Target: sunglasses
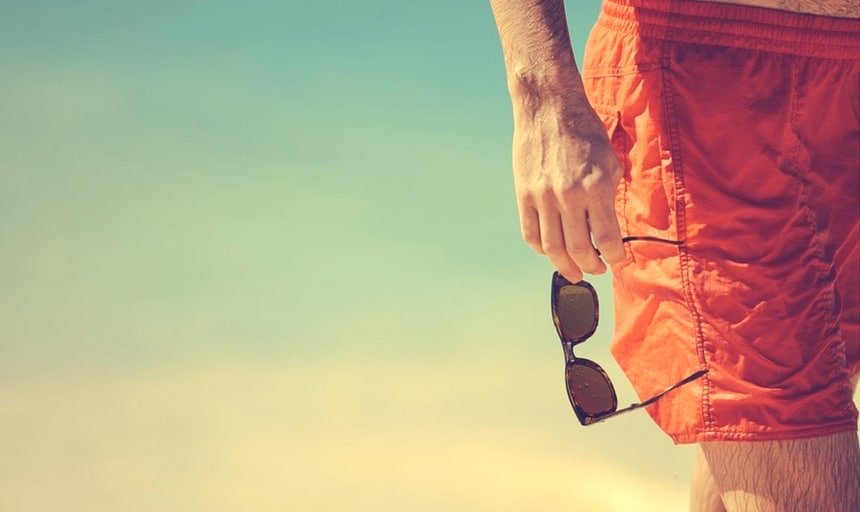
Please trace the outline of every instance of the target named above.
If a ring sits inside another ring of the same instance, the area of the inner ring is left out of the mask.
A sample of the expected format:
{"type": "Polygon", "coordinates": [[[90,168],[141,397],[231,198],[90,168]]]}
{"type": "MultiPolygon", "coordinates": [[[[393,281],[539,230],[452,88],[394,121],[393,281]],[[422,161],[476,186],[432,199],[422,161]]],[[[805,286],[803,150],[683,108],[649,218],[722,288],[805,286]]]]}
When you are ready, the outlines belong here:
{"type": "MultiPolygon", "coordinates": [[[[583,280],[573,284],[556,271],[552,277],[551,303],[553,320],[564,350],[565,360],[565,378],[568,398],[580,423],[585,426],[652,404],[671,391],[705,375],[708,370],[699,370],[645,401],[617,410],[617,399],[613,384],[607,374],[599,365],[587,359],[575,357],[573,347],[584,342],[594,334],[598,324],[599,312],[597,294],[592,285],[583,280]]],[[[623,241],[647,239],[652,237],[627,237],[623,241]]]]}

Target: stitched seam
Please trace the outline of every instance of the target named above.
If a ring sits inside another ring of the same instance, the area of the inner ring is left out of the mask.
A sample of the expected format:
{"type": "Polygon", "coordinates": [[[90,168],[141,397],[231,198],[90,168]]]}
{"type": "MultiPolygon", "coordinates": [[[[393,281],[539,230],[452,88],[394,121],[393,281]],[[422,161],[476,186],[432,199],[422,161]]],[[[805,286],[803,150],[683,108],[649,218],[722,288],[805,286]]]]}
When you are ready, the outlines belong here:
{"type": "MultiPolygon", "coordinates": [[[[791,432],[814,431],[820,429],[825,429],[853,422],[853,420],[840,419],[835,421],[829,422],[822,425],[817,425],[786,429],[784,428],[774,428],[769,426],[763,425],[739,427],[740,426],[720,426],[700,432],[710,434],[718,433],[741,434],[755,434],[768,433],[791,432]]],[[[691,432],[697,432],[696,430],[691,432]]]]}
{"type": "Polygon", "coordinates": [[[828,277],[832,270],[826,260],[820,234],[817,230],[817,220],[814,212],[809,205],[811,182],[804,177],[800,160],[801,145],[799,120],[801,109],[800,83],[797,59],[792,59],[791,76],[793,86],[789,114],[790,128],[795,140],[789,159],[789,173],[800,184],[799,208],[808,224],[812,236],[810,241],[818,263],[812,269],[818,282],[827,283],[830,290],[827,296],[819,302],[821,311],[825,317],[825,330],[822,334],[831,338],[825,342],[825,349],[828,350],[830,369],[830,384],[838,379],[843,411],[849,414],[852,402],[850,398],[853,394],[850,388],[846,365],[840,364],[844,340],[833,312],[835,304],[835,280],[828,277]]]}
{"type": "MultiPolygon", "coordinates": [[[[675,122],[676,112],[670,74],[670,52],[673,45],[668,41],[664,40],[661,49],[661,72],[665,119],[668,132],[674,179],[674,192],[676,231],[676,239],[687,240],[684,194],[685,192],[678,130],[675,122]]],[[[681,281],[686,305],[695,326],[696,350],[700,365],[709,370],[709,365],[705,356],[703,331],[701,318],[694,305],[692,289],[689,281],[690,261],[686,243],[678,246],[681,281]]],[[[714,416],[710,401],[711,383],[710,375],[706,374],[703,379],[702,392],[700,407],[706,432],[713,432],[714,416]]]]}
{"type": "Polygon", "coordinates": [[[670,437],[677,443],[687,443],[707,441],[711,441],[718,437],[721,440],[732,440],[759,439],[763,440],[794,439],[813,437],[844,431],[857,431],[857,424],[854,420],[826,424],[827,425],[794,429],[785,429],[765,431],[734,431],[719,429],[712,431],[689,431],[669,433],[670,437]]]}

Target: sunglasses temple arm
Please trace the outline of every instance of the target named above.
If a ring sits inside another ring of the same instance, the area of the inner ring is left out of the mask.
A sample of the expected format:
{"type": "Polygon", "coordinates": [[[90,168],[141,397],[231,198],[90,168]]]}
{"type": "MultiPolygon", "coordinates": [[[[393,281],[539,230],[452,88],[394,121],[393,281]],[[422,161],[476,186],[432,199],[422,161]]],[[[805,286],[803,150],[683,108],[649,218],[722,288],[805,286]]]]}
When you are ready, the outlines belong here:
{"type": "Polygon", "coordinates": [[[708,373],[708,369],[700,370],[690,375],[677,383],[670,386],[656,395],[639,403],[632,404],[629,406],[601,417],[598,421],[602,421],[611,417],[638,409],[652,404],[671,391],[689,383],[703,376],[708,373]]]}
{"type": "MultiPolygon", "coordinates": [[[[681,245],[685,242],[682,240],[671,240],[650,236],[630,236],[622,238],[622,243],[625,243],[633,241],[648,241],[664,243],[675,245],[681,245]]],[[[595,250],[600,257],[600,250],[595,249],[595,250]]]]}

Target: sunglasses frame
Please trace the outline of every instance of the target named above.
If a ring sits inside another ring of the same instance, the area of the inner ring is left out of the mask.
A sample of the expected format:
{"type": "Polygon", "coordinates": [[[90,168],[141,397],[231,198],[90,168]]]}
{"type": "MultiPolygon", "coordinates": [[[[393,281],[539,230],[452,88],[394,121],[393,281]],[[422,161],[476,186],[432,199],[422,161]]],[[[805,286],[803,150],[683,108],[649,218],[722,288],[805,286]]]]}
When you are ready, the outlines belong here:
{"type": "Polygon", "coordinates": [[[583,358],[578,358],[574,355],[573,347],[589,339],[596,331],[599,321],[599,303],[596,291],[591,284],[583,280],[576,283],[572,283],[557,272],[554,272],[551,292],[552,316],[555,327],[562,344],[565,357],[565,383],[569,401],[580,423],[584,425],[589,425],[599,420],[605,414],[610,414],[617,409],[617,397],[614,387],[607,373],[596,362],[583,358]],[[588,331],[576,338],[567,338],[563,333],[558,309],[558,302],[561,289],[567,286],[572,286],[584,289],[591,295],[594,305],[594,320],[588,331]],[[568,375],[574,365],[583,365],[599,372],[605,381],[610,392],[611,400],[611,406],[598,414],[589,414],[579,405],[571,388],[570,379],[568,375]]]}
{"type": "Polygon", "coordinates": [[[668,387],[656,395],[642,402],[633,404],[620,410],[617,409],[617,398],[614,386],[608,375],[596,362],[583,358],[578,358],[574,355],[573,347],[584,342],[592,336],[596,330],[599,322],[599,303],[596,291],[592,285],[586,281],[582,280],[576,283],[572,283],[556,271],[552,277],[551,300],[552,317],[557,332],[561,341],[565,357],[565,384],[570,403],[580,423],[585,426],[600,422],[614,416],[647,406],[655,402],[667,393],[679,387],[695,380],[707,374],[707,369],[697,371],[675,384],[668,387]],[[561,288],[567,286],[573,286],[585,289],[590,293],[594,302],[594,321],[589,330],[583,335],[569,339],[564,336],[558,311],[558,300],[561,288]],[[571,387],[569,373],[572,367],[577,365],[583,365],[599,372],[605,381],[611,396],[611,407],[595,414],[587,413],[577,402],[571,387]]]}

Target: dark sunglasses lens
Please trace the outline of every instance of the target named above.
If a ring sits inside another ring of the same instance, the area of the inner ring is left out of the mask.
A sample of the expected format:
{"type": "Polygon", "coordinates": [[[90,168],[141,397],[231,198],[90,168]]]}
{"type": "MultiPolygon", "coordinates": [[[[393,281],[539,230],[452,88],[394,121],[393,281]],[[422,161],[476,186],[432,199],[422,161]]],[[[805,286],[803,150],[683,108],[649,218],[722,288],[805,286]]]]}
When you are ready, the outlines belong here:
{"type": "Polygon", "coordinates": [[[586,414],[593,416],[604,413],[611,412],[614,406],[614,391],[611,384],[602,372],[585,364],[570,364],[566,368],[567,387],[571,401],[576,403],[586,414]]]}
{"type": "Polygon", "coordinates": [[[593,296],[590,290],[581,286],[571,285],[565,285],[558,290],[557,309],[562,335],[566,340],[578,339],[590,332],[594,327],[595,319],[595,304],[593,296]]]}

